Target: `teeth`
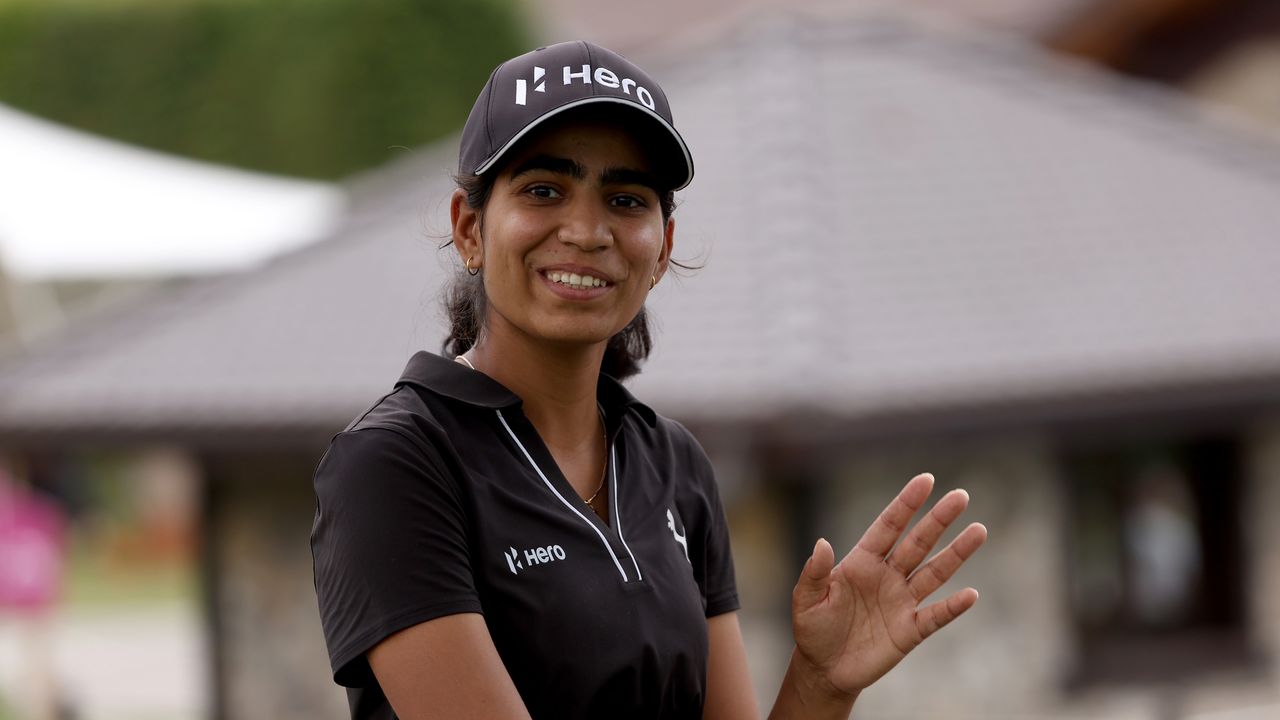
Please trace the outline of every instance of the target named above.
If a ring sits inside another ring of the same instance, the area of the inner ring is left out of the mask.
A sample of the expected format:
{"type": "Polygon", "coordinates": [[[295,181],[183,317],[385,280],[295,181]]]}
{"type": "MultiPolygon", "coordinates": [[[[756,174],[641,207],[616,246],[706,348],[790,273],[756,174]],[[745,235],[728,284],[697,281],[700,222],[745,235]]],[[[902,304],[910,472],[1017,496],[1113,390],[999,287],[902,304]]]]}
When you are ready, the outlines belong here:
{"type": "Polygon", "coordinates": [[[559,271],[551,271],[547,273],[547,277],[554,282],[566,285],[575,289],[583,289],[597,287],[603,287],[609,284],[605,280],[591,276],[559,271]]]}

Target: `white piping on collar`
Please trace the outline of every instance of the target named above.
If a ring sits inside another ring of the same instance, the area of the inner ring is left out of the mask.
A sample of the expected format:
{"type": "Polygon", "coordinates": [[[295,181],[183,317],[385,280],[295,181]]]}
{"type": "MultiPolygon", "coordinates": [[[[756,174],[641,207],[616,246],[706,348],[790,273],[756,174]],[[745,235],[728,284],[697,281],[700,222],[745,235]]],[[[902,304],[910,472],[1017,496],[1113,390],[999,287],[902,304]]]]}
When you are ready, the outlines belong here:
{"type": "Polygon", "coordinates": [[[507,422],[501,410],[495,410],[502,425],[509,435],[519,448],[529,463],[547,487],[560,501],[567,508],[576,515],[596,533],[619,572],[624,582],[628,583],[629,579],[623,567],[614,553],[607,540],[596,524],[587,519],[583,514],[560,494],[531,456],[507,422]]]}
{"type": "Polygon", "coordinates": [[[610,493],[610,501],[613,510],[614,526],[621,542],[631,559],[636,572],[638,581],[643,580],[638,564],[623,535],[620,519],[619,498],[617,487],[617,474],[616,447],[611,443],[609,449],[612,479],[610,493]]]}

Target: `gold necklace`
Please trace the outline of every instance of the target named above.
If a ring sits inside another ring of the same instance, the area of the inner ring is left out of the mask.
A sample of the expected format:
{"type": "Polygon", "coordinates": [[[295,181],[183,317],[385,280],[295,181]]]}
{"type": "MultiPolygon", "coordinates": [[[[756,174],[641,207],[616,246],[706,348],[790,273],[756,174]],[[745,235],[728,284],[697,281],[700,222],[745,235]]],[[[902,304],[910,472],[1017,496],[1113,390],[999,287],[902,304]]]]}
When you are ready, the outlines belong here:
{"type": "Polygon", "coordinates": [[[594,511],[596,510],[593,503],[604,487],[607,477],[609,462],[608,453],[609,449],[608,442],[607,429],[602,410],[598,409],[602,428],[602,437],[605,447],[605,455],[600,482],[595,490],[590,497],[585,499],[586,504],[594,511]]]}
{"type": "MultiPolygon", "coordinates": [[[[602,436],[605,442],[606,457],[602,469],[602,473],[600,481],[596,489],[589,498],[584,500],[588,506],[595,510],[593,503],[603,489],[607,478],[608,467],[609,463],[608,458],[608,448],[607,429],[602,431],[602,436]]],[[[461,363],[473,370],[477,370],[471,362],[463,353],[455,357],[456,361],[461,363]]],[[[606,427],[602,411],[600,411],[600,418],[602,427],[606,427]]]]}
{"type": "MultiPolygon", "coordinates": [[[[603,438],[605,442],[605,455],[600,482],[594,493],[588,498],[585,501],[588,506],[595,510],[593,503],[604,487],[607,476],[609,462],[608,455],[608,447],[607,430],[603,434],[603,438]]],[[[601,414],[602,425],[604,424],[603,417],[601,414]]]]}

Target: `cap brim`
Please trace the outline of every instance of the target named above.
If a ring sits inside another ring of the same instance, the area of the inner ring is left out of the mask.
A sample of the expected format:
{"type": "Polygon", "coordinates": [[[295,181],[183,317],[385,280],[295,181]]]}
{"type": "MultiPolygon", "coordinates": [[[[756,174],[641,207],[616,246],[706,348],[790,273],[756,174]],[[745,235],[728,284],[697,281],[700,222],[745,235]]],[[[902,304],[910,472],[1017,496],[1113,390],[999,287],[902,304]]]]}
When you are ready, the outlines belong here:
{"type": "Polygon", "coordinates": [[[548,120],[564,113],[590,104],[607,103],[643,113],[653,120],[667,135],[672,140],[682,156],[683,172],[672,189],[677,192],[688,186],[692,180],[694,172],[692,157],[686,144],[675,128],[657,113],[635,102],[608,96],[593,96],[578,99],[555,108],[541,115],[523,128],[501,146],[475,170],[475,174],[480,175],[490,169],[523,138],[548,120]]]}

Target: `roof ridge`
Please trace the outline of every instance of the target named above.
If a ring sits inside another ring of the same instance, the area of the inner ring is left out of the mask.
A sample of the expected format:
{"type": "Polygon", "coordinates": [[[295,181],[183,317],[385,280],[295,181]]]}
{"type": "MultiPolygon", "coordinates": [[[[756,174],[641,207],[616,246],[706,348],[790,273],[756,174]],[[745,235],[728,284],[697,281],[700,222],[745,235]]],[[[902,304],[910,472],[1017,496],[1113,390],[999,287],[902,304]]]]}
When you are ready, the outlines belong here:
{"type": "MultiPolygon", "coordinates": [[[[794,6],[752,4],[721,25],[697,26],[664,38],[643,50],[665,82],[674,81],[678,69],[700,54],[716,51],[724,41],[741,42],[760,31],[778,32],[780,18],[786,18],[797,29],[823,40],[839,39],[835,46],[846,49],[852,43],[868,46],[894,42],[911,52],[947,57],[946,70],[1004,85],[1011,81],[1034,91],[1046,80],[1083,94],[1081,101],[1102,96],[1113,102],[1101,104],[1126,121],[1142,119],[1166,133],[1171,146],[1210,152],[1214,159],[1250,169],[1273,181],[1280,182],[1280,133],[1233,109],[1153,81],[1123,76],[1084,60],[1055,53],[1029,38],[1011,35],[929,8],[873,1],[851,4],[826,0],[813,0],[794,6]],[[1197,133],[1192,138],[1180,130],[1197,133]]],[[[1081,104],[1069,95],[1039,91],[1029,96],[1056,106],[1081,104]]]]}

